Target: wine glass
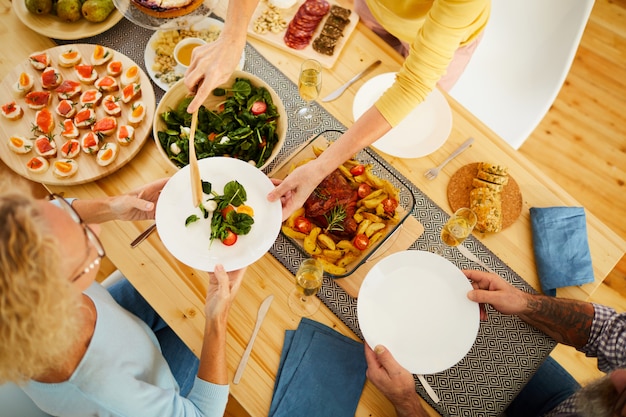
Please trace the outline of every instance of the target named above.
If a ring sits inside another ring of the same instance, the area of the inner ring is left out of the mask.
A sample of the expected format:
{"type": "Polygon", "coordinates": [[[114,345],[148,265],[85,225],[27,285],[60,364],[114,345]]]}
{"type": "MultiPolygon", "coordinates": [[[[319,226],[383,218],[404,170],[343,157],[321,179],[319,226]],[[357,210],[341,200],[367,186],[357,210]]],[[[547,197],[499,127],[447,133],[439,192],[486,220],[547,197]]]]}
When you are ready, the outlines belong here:
{"type": "Polygon", "coordinates": [[[319,308],[321,302],[315,295],[321,286],[323,277],[323,268],[321,262],[314,258],[308,258],[302,262],[295,276],[295,288],[290,294],[288,300],[289,307],[293,313],[302,317],[314,314],[319,308]]]}
{"type": "Polygon", "coordinates": [[[301,65],[298,83],[298,89],[300,97],[305,101],[305,106],[297,110],[295,115],[299,128],[306,131],[312,130],[320,124],[315,119],[316,111],[311,105],[312,101],[318,98],[321,88],[322,81],[321,68],[321,63],[314,59],[306,59],[301,65]]]}
{"type": "MultiPolygon", "coordinates": [[[[441,231],[441,242],[449,247],[458,246],[469,236],[477,222],[477,216],[470,208],[459,208],[448,220],[444,225],[441,231]]],[[[440,244],[434,252],[442,255],[444,251],[444,246],[440,244]]]]}

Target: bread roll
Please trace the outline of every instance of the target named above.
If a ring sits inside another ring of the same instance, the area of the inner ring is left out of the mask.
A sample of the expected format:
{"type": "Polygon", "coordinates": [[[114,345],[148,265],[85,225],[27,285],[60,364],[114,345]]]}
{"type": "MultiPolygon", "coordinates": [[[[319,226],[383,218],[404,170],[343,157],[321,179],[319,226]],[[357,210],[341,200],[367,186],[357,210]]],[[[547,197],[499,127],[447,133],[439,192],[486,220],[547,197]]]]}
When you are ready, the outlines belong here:
{"type": "Polygon", "coordinates": [[[499,232],[502,227],[502,211],[501,196],[500,192],[491,189],[486,187],[473,188],[470,192],[470,208],[477,214],[477,222],[475,229],[480,232],[499,232]]]}

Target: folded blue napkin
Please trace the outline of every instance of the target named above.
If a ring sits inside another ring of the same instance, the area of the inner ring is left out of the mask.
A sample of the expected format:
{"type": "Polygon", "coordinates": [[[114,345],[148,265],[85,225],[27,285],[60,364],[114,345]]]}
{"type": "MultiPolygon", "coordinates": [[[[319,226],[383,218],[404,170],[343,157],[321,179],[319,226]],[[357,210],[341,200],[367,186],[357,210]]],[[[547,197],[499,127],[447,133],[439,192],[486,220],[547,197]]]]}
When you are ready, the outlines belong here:
{"type": "Polygon", "coordinates": [[[552,296],[556,296],[556,288],[585,284],[594,281],[594,277],[587,236],[585,213],[583,207],[559,207],[537,208],[532,207],[530,213],[534,251],[537,271],[544,294],[552,296]]]}
{"type": "Polygon", "coordinates": [[[313,417],[346,416],[354,415],[366,378],[365,373],[367,368],[362,344],[351,339],[324,325],[303,317],[296,331],[290,330],[285,331],[285,340],[282,352],[269,414],[270,417],[287,417],[302,416],[313,417]]]}

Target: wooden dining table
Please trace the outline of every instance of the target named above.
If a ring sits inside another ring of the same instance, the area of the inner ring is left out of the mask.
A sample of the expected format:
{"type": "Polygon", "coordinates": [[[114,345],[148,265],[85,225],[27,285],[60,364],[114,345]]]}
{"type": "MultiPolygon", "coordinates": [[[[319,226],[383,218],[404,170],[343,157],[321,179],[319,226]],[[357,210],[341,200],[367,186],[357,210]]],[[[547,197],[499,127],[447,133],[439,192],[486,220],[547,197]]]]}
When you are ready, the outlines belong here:
{"type": "MultiPolygon", "coordinates": [[[[529,207],[580,206],[576,200],[449,96],[444,93],[452,112],[452,129],[446,143],[430,155],[412,159],[398,158],[378,152],[381,157],[445,212],[451,213],[447,195],[447,185],[451,175],[464,165],[479,161],[494,161],[507,166],[521,189],[522,213],[512,225],[498,233],[488,234],[474,233],[473,239],[488,249],[489,255],[511,270],[537,291],[541,289],[535,266],[529,212],[529,207]],[[469,136],[475,139],[473,145],[444,168],[434,181],[424,179],[424,171],[438,164],[469,136]]],[[[268,413],[286,329],[296,329],[300,319],[289,310],[287,298],[294,285],[293,272],[269,252],[249,267],[243,284],[231,309],[228,328],[227,359],[230,375],[234,373],[254,328],[258,306],[270,294],[274,294],[274,301],[261,329],[241,382],[230,386],[231,400],[252,417],[264,416],[268,413]]],[[[128,244],[152,222],[110,222],[103,225],[101,236],[109,259],[133,284],[194,352],[200,352],[203,337],[204,321],[203,305],[208,283],[208,273],[185,266],[170,254],[155,233],[133,250],[128,244]]],[[[158,151],[154,141],[149,139],[138,154],[119,170],[99,180],[79,185],[46,185],[50,191],[77,198],[97,198],[121,194],[156,179],[173,175],[176,171],[158,151]]],[[[383,63],[368,76],[397,71],[402,63],[402,57],[359,22],[334,66],[323,70],[323,97],[378,58],[383,63]]],[[[558,296],[586,300],[603,280],[626,251],[626,243],[593,215],[586,212],[586,226],[594,273],[594,283],[558,289],[558,296]]],[[[14,14],[9,0],[0,0],[0,14],[3,24],[0,30],[0,78],[4,76],[33,52],[56,46],[55,41],[27,28],[14,14]]],[[[250,38],[249,45],[290,80],[296,81],[302,60],[284,49],[250,38]]],[[[356,412],[356,416],[394,416],[393,406],[370,382],[366,383],[356,412]]],[[[335,101],[317,104],[347,128],[353,123],[352,104],[356,93],[364,81],[358,81],[335,101]]],[[[311,317],[356,340],[358,336],[348,324],[331,309],[324,305],[311,317]]],[[[358,291],[358,282],[350,283],[351,276],[343,279],[346,290],[358,291]]],[[[219,16],[225,16],[226,2],[221,1],[214,12],[219,16]]],[[[431,415],[440,414],[425,401],[425,406],[431,415]]],[[[135,45],[143,51],[146,45],[135,45]]]]}

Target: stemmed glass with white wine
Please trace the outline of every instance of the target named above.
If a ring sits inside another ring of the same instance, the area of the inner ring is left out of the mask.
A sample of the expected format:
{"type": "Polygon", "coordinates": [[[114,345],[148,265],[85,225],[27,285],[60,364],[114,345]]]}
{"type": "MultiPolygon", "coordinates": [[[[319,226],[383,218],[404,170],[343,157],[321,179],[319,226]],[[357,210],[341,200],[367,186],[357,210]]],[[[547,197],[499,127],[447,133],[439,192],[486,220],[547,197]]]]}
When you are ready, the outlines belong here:
{"type": "Polygon", "coordinates": [[[301,65],[298,83],[298,89],[300,97],[305,101],[305,106],[297,110],[295,114],[297,125],[300,129],[305,131],[312,130],[320,124],[315,118],[316,113],[315,108],[311,106],[311,102],[318,98],[321,90],[322,78],[321,72],[322,68],[320,62],[314,59],[306,59],[301,65]]]}
{"type": "Polygon", "coordinates": [[[307,258],[300,265],[295,277],[295,288],[290,294],[288,300],[289,307],[293,313],[302,316],[309,316],[313,314],[318,310],[321,303],[315,295],[321,287],[323,279],[323,267],[320,261],[314,258],[307,258]]]}
{"type": "MultiPolygon", "coordinates": [[[[453,214],[450,217],[443,227],[440,234],[442,242],[449,247],[459,246],[471,233],[477,222],[477,216],[470,208],[460,208],[453,214]]],[[[444,250],[444,248],[441,244],[435,252],[442,255],[444,250]]]]}

